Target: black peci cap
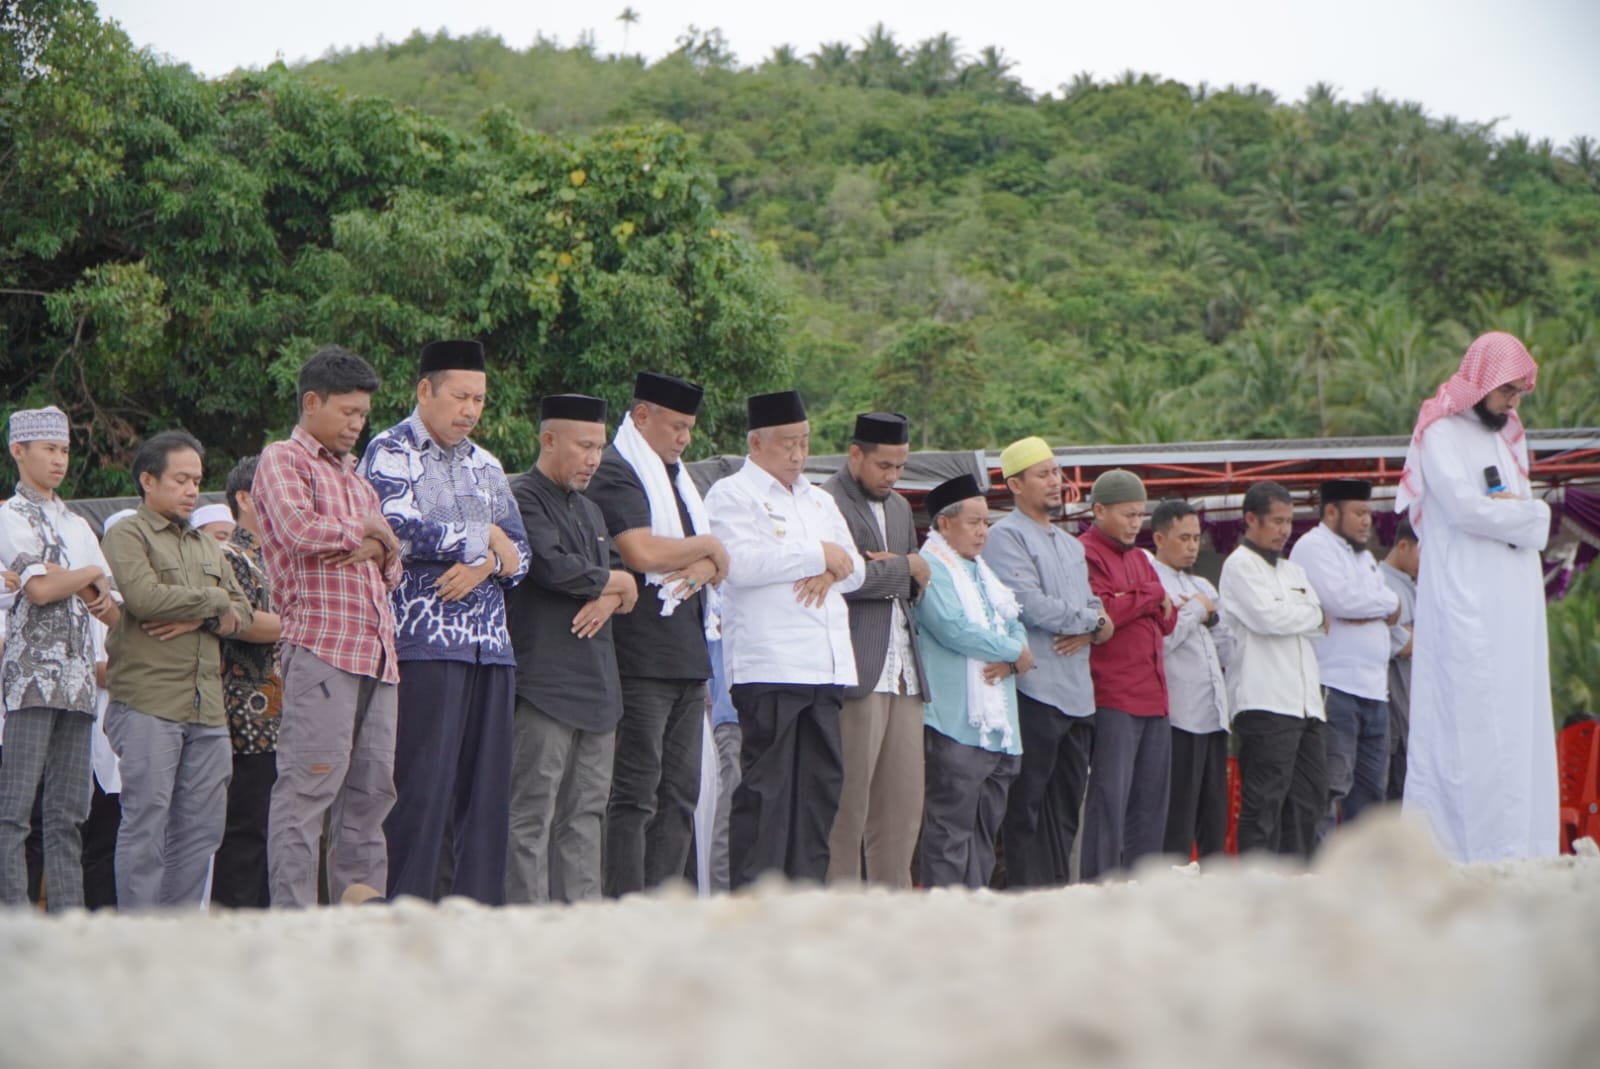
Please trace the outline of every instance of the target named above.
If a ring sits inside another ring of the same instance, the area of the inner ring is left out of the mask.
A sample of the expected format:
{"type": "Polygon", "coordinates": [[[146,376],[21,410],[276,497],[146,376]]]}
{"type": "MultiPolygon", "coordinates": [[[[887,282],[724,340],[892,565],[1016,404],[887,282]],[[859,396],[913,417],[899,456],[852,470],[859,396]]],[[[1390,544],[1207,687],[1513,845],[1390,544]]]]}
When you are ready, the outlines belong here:
{"type": "Polygon", "coordinates": [[[946,507],[971,498],[982,498],[986,496],[984,490],[972,474],[962,474],[945,481],[929,491],[924,500],[925,509],[930,519],[937,516],[946,507]]]}
{"type": "Polygon", "coordinates": [[[807,417],[801,397],[797,391],[789,390],[751,396],[747,402],[748,428],[753,431],[768,427],[788,425],[806,421],[807,417]]]}
{"type": "Polygon", "coordinates": [[[703,390],[700,386],[672,376],[651,372],[640,372],[636,377],[634,399],[659,405],[670,410],[688,415],[697,415],[703,398],[703,390]]]}
{"type": "Polygon", "coordinates": [[[554,419],[598,423],[605,423],[607,416],[607,403],[602,399],[580,394],[558,394],[542,397],[540,404],[540,420],[554,419]]]}
{"type": "Polygon", "coordinates": [[[906,416],[900,413],[890,412],[874,412],[860,414],[856,417],[853,436],[854,440],[867,443],[889,445],[900,445],[909,443],[909,424],[906,416]]]}

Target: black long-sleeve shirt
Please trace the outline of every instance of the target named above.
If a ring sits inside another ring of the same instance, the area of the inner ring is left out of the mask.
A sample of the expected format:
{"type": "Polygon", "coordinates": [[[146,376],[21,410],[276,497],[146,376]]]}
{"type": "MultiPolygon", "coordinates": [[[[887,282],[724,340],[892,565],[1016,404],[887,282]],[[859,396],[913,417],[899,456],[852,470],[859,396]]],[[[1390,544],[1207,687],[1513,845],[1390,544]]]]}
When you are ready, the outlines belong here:
{"type": "Polygon", "coordinates": [[[535,467],[509,481],[526,530],[530,549],[530,564],[526,579],[507,596],[508,625],[517,662],[516,695],[553,719],[587,732],[613,731],[621,716],[620,688],[610,620],[592,638],[579,638],[572,633],[572,620],[585,603],[603,594],[612,570],[624,567],[610,539],[600,509],[583,495],[556,484],[535,467]]]}

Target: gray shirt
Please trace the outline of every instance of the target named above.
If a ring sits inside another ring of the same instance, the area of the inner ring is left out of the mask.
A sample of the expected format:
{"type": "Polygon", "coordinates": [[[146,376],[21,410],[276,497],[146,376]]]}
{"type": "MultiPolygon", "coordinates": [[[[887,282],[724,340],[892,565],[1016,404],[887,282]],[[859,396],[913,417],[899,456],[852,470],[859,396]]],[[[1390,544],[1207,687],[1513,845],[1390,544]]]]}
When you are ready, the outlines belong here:
{"type": "Polygon", "coordinates": [[[1018,599],[1036,667],[1017,678],[1020,693],[1074,717],[1092,715],[1095,705],[1089,646],[1065,657],[1053,652],[1054,636],[1087,634],[1095,630],[1104,607],[1090,589],[1082,543],[1055,525],[1042,525],[1016,510],[994,524],[983,552],[984,559],[1018,599]]]}
{"type": "Polygon", "coordinates": [[[1151,562],[1178,612],[1173,632],[1165,638],[1163,663],[1168,685],[1171,727],[1195,734],[1227,730],[1230,721],[1222,664],[1231,657],[1232,643],[1229,624],[1207,612],[1198,595],[1203,595],[1220,608],[1218,591],[1203,577],[1177,570],[1151,555],[1151,562]]]}
{"type": "Polygon", "coordinates": [[[1388,669],[1389,703],[1392,708],[1398,706],[1402,717],[1408,712],[1412,661],[1410,657],[1401,658],[1395,655],[1411,640],[1416,602],[1416,583],[1411,577],[1388,563],[1380,563],[1378,571],[1381,577],[1398,596],[1400,613],[1397,623],[1390,628],[1390,659],[1388,669]]]}

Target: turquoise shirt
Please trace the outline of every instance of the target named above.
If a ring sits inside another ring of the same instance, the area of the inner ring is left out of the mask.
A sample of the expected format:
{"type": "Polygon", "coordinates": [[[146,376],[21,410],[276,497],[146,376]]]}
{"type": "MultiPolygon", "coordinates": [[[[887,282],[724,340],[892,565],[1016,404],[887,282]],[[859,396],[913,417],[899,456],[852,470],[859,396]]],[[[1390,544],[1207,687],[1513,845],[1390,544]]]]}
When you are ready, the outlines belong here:
{"type": "MultiPolygon", "coordinates": [[[[930,583],[915,607],[929,692],[925,697],[925,725],[964,745],[1016,755],[1022,753],[1014,676],[1001,681],[1012,731],[1011,745],[1002,747],[996,733],[990,732],[988,743],[983,742],[978,729],[967,721],[967,665],[969,658],[985,662],[1012,662],[1022,655],[1027,633],[1019,618],[1009,622],[1005,635],[972,624],[963,610],[950,576],[941,562],[930,558],[930,583]]],[[[962,558],[960,562],[984,596],[975,563],[962,558]]]]}

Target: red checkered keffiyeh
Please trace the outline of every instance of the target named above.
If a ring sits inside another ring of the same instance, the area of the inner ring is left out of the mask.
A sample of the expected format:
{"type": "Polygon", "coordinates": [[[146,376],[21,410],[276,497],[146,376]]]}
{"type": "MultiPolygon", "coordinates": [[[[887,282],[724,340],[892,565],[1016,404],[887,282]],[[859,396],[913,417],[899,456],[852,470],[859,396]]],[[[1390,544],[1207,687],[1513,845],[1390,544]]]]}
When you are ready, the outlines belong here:
{"type": "MultiPolygon", "coordinates": [[[[1424,432],[1438,420],[1469,410],[1496,388],[1509,383],[1525,383],[1525,393],[1534,387],[1538,367],[1523,344],[1510,333],[1492,332],[1481,335],[1469,346],[1456,373],[1440,386],[1434,397],[1422,403],[1393,507],[1397,513],[1410,509],[1412,526],[1421,530],[1421,508],[1418,504],[1425,494],[1421,461],[1421,450],[1424,432]]],[[[1517,412],[1513,409],[1501,433],[1523,476],[1528,474],[1528,453],[1523,425],[1517,412]]]]}

